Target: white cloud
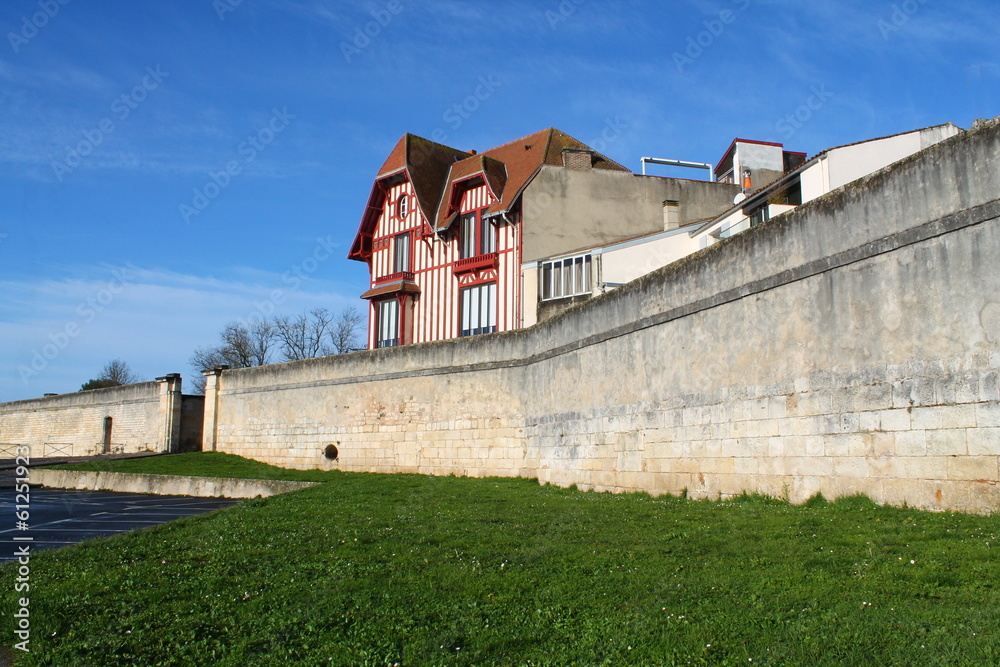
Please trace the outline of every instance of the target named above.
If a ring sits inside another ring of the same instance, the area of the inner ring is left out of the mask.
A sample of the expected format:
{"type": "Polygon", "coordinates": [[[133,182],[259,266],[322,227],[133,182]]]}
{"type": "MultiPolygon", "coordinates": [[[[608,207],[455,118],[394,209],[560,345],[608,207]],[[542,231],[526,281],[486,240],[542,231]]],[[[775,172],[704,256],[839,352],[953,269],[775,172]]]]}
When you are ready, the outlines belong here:
{"type": "Polygon", "coordinates": [[[195,348],[216,344],[219,332],[227,322],[274,313],[294,314],[322,306],[336,312],[350,305],[359,306],[356,287],[338,285],[308,274],[311,263],[303,262],[298,270],[279,274],[247,269],[229,270],[239,278],[187,275],[163,270],[132,267],[84,267],[77,270],[78,276],[59,280],[27,281],[12,280],[0,281],[0,311],[5,314],[0,323],[0,364],[5,371],[0,376],[0,402],[35,397],[47,392],[71,392],[96,375],[107,360],[121,357],[146,379],[178,371],[190,382],[192,371],[187,362],[195,348]]]}

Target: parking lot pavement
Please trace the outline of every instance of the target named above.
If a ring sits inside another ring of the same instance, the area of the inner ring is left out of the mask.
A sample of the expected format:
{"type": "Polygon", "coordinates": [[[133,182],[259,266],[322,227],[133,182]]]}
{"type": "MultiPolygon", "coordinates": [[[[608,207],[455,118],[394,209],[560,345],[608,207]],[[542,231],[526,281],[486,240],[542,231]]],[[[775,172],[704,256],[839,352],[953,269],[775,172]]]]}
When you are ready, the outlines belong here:
{"type": "Polygon", "coordinates": [[[16,499],[13,489],[4,489],[0,496],[0,562],[12,560],[18,547],[30,543],[32,552],[42,549],[58,548],[100,536],[106,536],[155,525],[179,518],[201,514],[232,506],[240,501],[226,498],[203,498],[40,488],[30,488],[28,530],[22,530],[17,527],[16,504],[23,504],[24,498],[16,499]]]}

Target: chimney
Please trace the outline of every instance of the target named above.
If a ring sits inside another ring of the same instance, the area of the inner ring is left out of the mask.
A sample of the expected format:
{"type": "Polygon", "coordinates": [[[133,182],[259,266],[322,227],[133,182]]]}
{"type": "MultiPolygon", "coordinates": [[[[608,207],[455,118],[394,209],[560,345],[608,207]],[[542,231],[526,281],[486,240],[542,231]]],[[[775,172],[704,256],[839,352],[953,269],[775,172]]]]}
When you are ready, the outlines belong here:
{"type": "Polygon", "coordinates": [[[665,200],[663,203],[663,212],[664,230],[669,230],[678,228],[680,226],[679,201],[673,200],[665,200]]]}
{"type": "Polygon", "coordinates": [[[563,166],[569,169],[590,171],[592,168],[592,158],[594,151],[590,149],[570,148],[565,148],[562,152],[563,166]]]}
{"type": "Polygon", "coordinates": [[[742,190],[743,194],[749,196],[753,192],[753,188],[751,176],[751,171],[748,169],[743,169],[743,183],[742,190]]]}

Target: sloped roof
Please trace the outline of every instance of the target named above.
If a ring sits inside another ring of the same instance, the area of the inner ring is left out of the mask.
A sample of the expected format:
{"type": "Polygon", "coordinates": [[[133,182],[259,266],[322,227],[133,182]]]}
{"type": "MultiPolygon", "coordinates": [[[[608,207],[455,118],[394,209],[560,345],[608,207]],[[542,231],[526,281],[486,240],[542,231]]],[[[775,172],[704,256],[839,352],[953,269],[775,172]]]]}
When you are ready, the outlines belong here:
{"type": "Polygon", "coordinates": [[[608,158],[560,130],[549,128],[477,154],[459,150],[407,133],[399,140],[378,172],[357,236],[348,258],[364,260],[367,253],[366,240],[370,241],[386,196],[383,181],[398,176],[404,176],[412,184],[420,210],[436,231],[447,229],[456,217],[456,198],[461,192],[455,188],[458,184],[478,176],[488,185],[497,200],[487,211],[487,215],[503,214],[510,210],[523,190],[543,165],[563,165],[562,151],[567,148],[590,151],[593,169],[632,172],[628,168],[608,158]]]}
{"type": "Polygon", "coordinates": [[[595,151],[590,147],[556,128],[548,128],[457,162],[452,166],[435,221],[435,229],[439,231],[447,228],[454,218],[454,211],[450,209],[452,188],[458,183],[480,172],[498,200],[486,211],[487,215],[495,215],[509,212],[520,194],[542,165],[563,165],[562,151],[567,148],[593,151],[592,166],[597,169],[631,172],[628,168],[595,151]],[[500,178],[500,164],[504,169],[505,178],[500,178]]]}
{"type": "Polygon", "coordinates": [[[448,147],[406,132],[396,144],[378,172],[357,234],[348,258],[364,261],[370,249],[369,245],[386,197],[386,188],[382,187],[386,180],[398,175],[406,178],[412,185],[420,211],[426,220],[433,220],[450,167],[455,161],[468,157],[470,153],[448,147]]]}

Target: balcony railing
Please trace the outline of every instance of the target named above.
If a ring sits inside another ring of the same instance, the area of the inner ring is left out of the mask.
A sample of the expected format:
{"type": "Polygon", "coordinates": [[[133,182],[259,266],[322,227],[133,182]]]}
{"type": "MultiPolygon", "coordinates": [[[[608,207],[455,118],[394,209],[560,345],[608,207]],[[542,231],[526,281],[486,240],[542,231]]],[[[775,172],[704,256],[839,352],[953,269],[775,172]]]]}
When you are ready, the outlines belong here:
{"type": "Polygon", "coordinates": [[[494,252],[458,260],[455,264],[454,271],[457,274],[466,273],[491,268],[496,268],[498,260],[498,253],[494,252]]]}
{"type": "Polygon", "coordinates": [[[395,272],[375,279],[375,284],[380,284],[398,281],[414,281],[414,272],[395,272]]]}

